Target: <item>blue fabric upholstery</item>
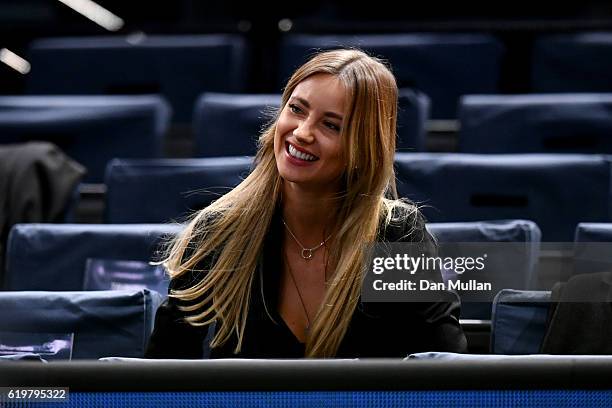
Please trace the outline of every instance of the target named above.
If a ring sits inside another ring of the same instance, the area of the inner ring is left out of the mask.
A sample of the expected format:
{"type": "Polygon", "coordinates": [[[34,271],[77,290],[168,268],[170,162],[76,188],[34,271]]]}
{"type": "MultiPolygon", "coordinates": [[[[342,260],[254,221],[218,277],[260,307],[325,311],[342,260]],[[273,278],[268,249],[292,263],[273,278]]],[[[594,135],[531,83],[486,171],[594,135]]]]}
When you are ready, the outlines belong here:
{"type": "MultiPolygon", "coordinates": [[[[499,260],[490,258],[487,263],[487,271],[491,271],[499,276],[504,275],[513,277],[509,280],[516,283],[522,282],[521,286],[515,289],[524,289],[533,288],[536,282],[541,234],[540,230],[536,224],[530,221],[522,220],[499,220],[495,221],[442,223],[433,223],[427,224],[428,231],[440,242],[445,243],[455,242],[462,243],[499,243],[504,242],[525,243],[525,250],[499,260]]],[[[462,293],[461,298],[462,302],[461,319],[483,319],[487,320],[491,318],[491,302],[485,302],[472,300],[479,298],[480,294],[462,293]]],[[[482,276],[482,281],[489,281],[486,276],[482,276]]]]}
{"type": "Polygon", "coordinates": [[[77,161],[86,166],[88,172],[84,181],[91,182],[102,182],[105,168],[108,161],[115,157],[134,158],[155,158],[161,156],[163,137],[167,129],[170,116],[170,109],[164,100],[156,96],[8,96],[0,98],[0,143],[19,143],[31,140],[42,140],[52,142],[77,161]]]}
{"type": "Polygon", "coordinates": [[[536,41],[534,47],[532,74],[533,88],[534,92],[612,92],[612,32],[600,32],[598,33],[578,33],[544,36],[536,41]]]}
{"type": "MultiPolygon", "coordinates": [[[[536,244],[541,240],[541,232],[538,226],[534,222],[526,220],[491,220],[493,221],[473,222],[463,222],[433,223],[427,224],[428,231],[440,242],[531,242],[536,244]]],[[[536,245],[533,251],[538,251],[536,245]]],[[[537,257],[537,253],[533,254],[537,257]]]]}
{"type": "Polygon", "coordinates": [[[576,229],[575,236],[573,263],[573,274],[580,274],[612,271],[612,223],[579,223],[576,229]]]}
{"type": "Polygon", "coordinates": [[[158,293],[146,290],[140,291],[102,291],[80,292],[0,292],[0,319],[3,331],[43,333],[74,333],[72,359],[96,359],[108,356],[142,357],[148,337],[152,329],[155,312],[162,299],[158,293]]]}
{"type": "Polygon", "coordinates": [[[138,38],[121,36],[109,37],[58,38],[37,40],[31,45],[29,55],[32,69],[27,79],[27,91],[33,94],[164,94],[174,110],[174,120],[178,122],[190,122],[194,103],[198,95],[204,91],[229,92],[242,92],[246,84],[248,56],[246,41],[239,35],[186,35],[182,36],[145,36],[138,38]]]}
{"type": "Polygon", "coordinates": [[[108,223],[156,223],[184,217],[196,210],[202,208],[241,182],[248,174],[252,161],[251,157],[224,157],[220,158],[149,160],[115,160],[110,163],[107,170],[106,181],[107,188],[106,219],[108,223]],[[150,205],[143,206],[143,202],[150,205]]]}
{"type": "Polygon", "coordinates": [[[282,40],[280,54],[280,83],[284,83],[295,69],[317,50],[344,47],[360,47],[375,56],[381,57],[389,61],[400,88],[409,87],[417,89],[429,96],[432,101],[432,117],[438,119],[455,118],[458,97],[464,94],[483,93],[497,93],[500,67],[503,50],[502,44],[493,37],[482,34],[458,34],[438,33],[436,34],[395,34],[350,36],[346,35],[288,35],[282,40]]]}
{"type": "Polygon", "coordinates": [[[421,153],[407,154],[397,153],[396,162],[399,195],[424,205],[423,211],[430,222],[475,221],[494,219],[528,219],[536,222],[542,231],[543,241],[572,242],[576,225],[580,222],[597,222],[610,220],[610,169],[606,157],[593,155],[486,155],[421,153]]]}
{"type": "Polygon", "coordinates": [[[234,156],[246,155],[255,156],[258,136],[266,124],[280,105],[281,95],[261,94],[235,94],[205,93],[198,98],[194,114],[195,155],[199,157],[234,156]]]}
{"type": "Polygon", "coordinates": [[[506,289],[499,292],[493,302],[491,342],[491,351],[495,354],[534,354],[538,353],[547,328],[547,316],[550,303],[550,291],[521,291],[506,289]]]}
{"type": "Polygon", "coordinates": [[[87,258],[95,258],[149,261],[160,257],[156,253],[164,239],[172,236],[180,231],[181,225],[106,225],[84,224],[18,224],[11,231],[7,245],[6,286],[7,290],[66,290],[71,291],[82,290],[87,258]]]}
{"type": "Polygon", "coordinates": [[[461,125],[459,136],[459,151],[469,153],[545,153],[549,152],[572,153],[612,153],[612,94],[539,94],[537,95],[497,95],[493,96],[475,95],[466,96],[461,99],[459,114],[461,125]]]}
{"type": "Polygon", "coordinates": [[[576,229],[575,236],[575,242],[612,242],[612,223],[579,223],[576,229]]]}
{"type": "Polygon", "coordinates": [[[397,135],[396,151],[401,152],[414,152],[425,151],[426,123],[430,115],[430,99],[427,95],[409,88],[403,88],[399,90],[398,102],[397,135]]]}

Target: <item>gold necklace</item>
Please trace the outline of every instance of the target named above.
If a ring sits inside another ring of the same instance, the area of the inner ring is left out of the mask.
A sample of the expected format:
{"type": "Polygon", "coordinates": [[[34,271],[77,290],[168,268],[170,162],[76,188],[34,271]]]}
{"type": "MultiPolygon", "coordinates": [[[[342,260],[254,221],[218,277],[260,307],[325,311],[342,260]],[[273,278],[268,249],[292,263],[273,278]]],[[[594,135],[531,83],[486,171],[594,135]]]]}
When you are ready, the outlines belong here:
{"type": "Polygon", "coordinates": [[[286,265],[290,275],[291,279],[298,294],[299,300],[304,312],[307,321],[307,325],[305,328],[305,335],[308,336],[309,330],[311,325],[311,321],[300,290],[296,280],[294,276],[285,251],[283,251],[286,265]]]}
{"type": "Polygon", "coordinates": [[[314,247],[310,248],[306,248],[297,238],[291,230],[285,220],[281,217],[283,223],[289,233],[299,246],[302,248],[300,254],[303,259],[308,260],[312,259],[314,250],[315,251],[320,248],[331,238],[332,234],[331,234],[323,241],[314,247]]]}

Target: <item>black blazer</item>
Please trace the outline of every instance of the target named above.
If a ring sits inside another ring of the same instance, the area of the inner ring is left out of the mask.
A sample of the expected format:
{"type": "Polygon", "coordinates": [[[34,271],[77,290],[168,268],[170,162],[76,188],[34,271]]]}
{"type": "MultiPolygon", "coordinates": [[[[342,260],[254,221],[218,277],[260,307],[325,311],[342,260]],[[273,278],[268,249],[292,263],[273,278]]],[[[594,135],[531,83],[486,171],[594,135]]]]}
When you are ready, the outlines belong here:
{"type": "MultiPolygon", "coordinates": [[[[154,329],[149,341],[145,358],[199,359],[204,358],[304,358],[304,345],[298,341],[278,313],[277,301],[281,267],[279,251],[282,243],[282,225],[278,215],[273,221],[264,246],[264,252],[253,282],[250,304],[241,352],[233,354],[237,339],[235,335],[224,345],[209,352],[208,344],[214,328],[208,334],[209,328],[192,326],[184,321],[185,313],[178,309],[179,301],[169,297],[157,310],[154,329]]],[[[456,295],[449,293],[449,301],[429,303],[418,302],[394,303],[359,303],[337,353],[336,358],[391,357],[404,357],[411,353],[430,351],[466,352],[467,343],[459,322],[460,303],[456,295]]],[[[379,240],[389,242],[421,242],[432,251],[436,251],[436,244],[425,228],[425,223],[421,215],[401,216],[384,229],[379,240]]],[[[197,273],[188,273],[171,281],[170,288],[187,288],[200,278],[197,273]]]]}

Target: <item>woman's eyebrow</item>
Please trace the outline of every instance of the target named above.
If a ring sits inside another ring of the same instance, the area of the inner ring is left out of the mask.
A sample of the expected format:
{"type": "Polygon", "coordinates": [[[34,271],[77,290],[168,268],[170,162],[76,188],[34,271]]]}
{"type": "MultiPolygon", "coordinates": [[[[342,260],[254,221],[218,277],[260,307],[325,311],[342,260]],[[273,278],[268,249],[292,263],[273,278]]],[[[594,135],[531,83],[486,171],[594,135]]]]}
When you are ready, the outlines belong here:
{"type": "Polygon", "coordinates": [[[295,96],[291,98],[297,100],[307,108],[310,108],[310,106],[309,102],[305,99],[300,97],[295,96]]]}
{"type": "MultiPolygon", "coordinates": [[[[341,121],[343,120],[343,116],[337,113],[329,111],[325,112],[324,111],[324,116],[331,117],[337,119],[341,121]]],[[[298,101],[302,104],[307,108],[310,109],[310,105],[308,101],[306,99],[299,97],[296,96],[291,98],[294,99],[298,101]]]]}
{"type": "Polygon", "coordinates": [[[327,111],[329,112],[324,112],[324,116],[335,118],[341,121],[343,120],[343,116],[339,114],[334,112],[331,112],[327,111]]]}

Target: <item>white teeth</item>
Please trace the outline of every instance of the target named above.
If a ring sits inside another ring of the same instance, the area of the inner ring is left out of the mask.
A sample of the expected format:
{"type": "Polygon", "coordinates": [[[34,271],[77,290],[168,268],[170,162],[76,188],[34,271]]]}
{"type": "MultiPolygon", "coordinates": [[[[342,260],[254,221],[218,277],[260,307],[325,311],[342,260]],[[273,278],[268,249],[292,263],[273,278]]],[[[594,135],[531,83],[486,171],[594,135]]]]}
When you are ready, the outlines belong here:
{"type": "Polygon", "coordinates": [[[316,157],[312,155],[300,152],[294,147],[290,144],[289,145],[289,154],[294,157],[307,161],[312,161],[316,160],[316,157]]]}

